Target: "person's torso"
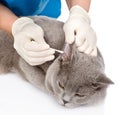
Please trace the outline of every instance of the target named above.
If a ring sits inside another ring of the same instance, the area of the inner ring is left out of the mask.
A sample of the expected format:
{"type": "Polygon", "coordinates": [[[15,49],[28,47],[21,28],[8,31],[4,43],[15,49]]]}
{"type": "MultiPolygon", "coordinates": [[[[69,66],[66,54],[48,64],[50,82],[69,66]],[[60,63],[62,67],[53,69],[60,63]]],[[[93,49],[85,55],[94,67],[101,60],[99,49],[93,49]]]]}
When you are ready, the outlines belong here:
{"type": "Polygon", "coordinates": [[[51,17],[56,18],[60,15],[61,11],[61,1],[59,0],[0,0],[0,2],[1,2],[6,6],[14,13],[18,16],[30,16],[39,15],[43,15],[51,17]]]}

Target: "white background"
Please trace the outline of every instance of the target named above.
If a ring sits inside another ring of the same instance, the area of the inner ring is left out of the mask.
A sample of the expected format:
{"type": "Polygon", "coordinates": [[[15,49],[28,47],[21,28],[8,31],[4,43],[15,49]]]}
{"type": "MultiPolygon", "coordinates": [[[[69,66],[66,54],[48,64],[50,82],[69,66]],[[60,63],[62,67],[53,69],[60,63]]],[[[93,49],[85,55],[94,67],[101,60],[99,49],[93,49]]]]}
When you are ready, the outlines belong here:
{"type": "MultiPolygon", "coordinates": [[[[81,107],[74,109],[68,109],[61,106],[52,98],[52,96],[44,94],[39,90],[34,87],[30,84],[21,79],[18,75],[14,74],[0,75],[0,115],[41,115],[41,114],[46,115],[50,114],[53,115],[57,114],[58,115],[64,114],[67,115],[112,115],[116,114],[119,115],[120,113],[120,50],[120,11],[120,7],[119,0],[92,0],[92,2],[89,14],[91,18],[92,26],[95,30],[97,34],[98,40],[98,44],[97,44],[103,55],[105,62],[106,68],[106,72],[107,76],[111,78],[115,83],[116,84],[109,87],[105,103],[103,103],[99,105],[88,107],[81,107]]],[[[62,0],[63,4],[63,11],[61,16],[60,19],[61,20],[65,21],[66,20],[68,16],[68,12],[65,5],[64,0],[62,0]]]]}

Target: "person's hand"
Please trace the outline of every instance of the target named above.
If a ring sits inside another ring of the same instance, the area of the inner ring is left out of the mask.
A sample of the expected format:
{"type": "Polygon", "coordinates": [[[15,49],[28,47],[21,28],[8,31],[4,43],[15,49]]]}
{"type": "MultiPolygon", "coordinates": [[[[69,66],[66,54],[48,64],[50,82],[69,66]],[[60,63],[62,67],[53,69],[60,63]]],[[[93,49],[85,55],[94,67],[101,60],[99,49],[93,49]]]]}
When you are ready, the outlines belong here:
{"type": "Polygon", "coordinates": [[[54,55],[53,55],[55,51],[54,49],[50,48],[50,47],[45,41],[43,37],[44,35],[43,29],[41,27],[34,23],[32,19],[25,17],[24,17],[17,19],[13,24],[12,28],[12,32],[14,39],[14,47],[18,53],[25,61],[31,65],[37,65],[45,63],[47,61],[53,60],[54,59],[54,55]]]}
{"type": "Polygon", "coordinates": [[[80,52],[83,52],[92,56],[96,56],[97,55],[96,40],[97,42],[96,34],[90,25],[90,19],[87,13],[84,9],[79,6],[75,5],[77,6],[73,6],[70,10],[70,14],[68,19],[64,25],[63,29],[65,33],[65,39],[67,43],[72,44],[74,42],[75,42],[77,47],[80,52]]]}

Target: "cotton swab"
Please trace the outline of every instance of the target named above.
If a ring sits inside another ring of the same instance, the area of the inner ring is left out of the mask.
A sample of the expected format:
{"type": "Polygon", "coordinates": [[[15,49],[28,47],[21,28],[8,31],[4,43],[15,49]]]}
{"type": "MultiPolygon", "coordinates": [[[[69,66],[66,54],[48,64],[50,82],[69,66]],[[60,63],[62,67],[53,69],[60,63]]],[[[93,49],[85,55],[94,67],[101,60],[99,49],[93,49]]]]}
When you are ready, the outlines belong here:
{"type": "Polygon", "coordinates": [[[55,49],[56,52],[61,53],[65,53],[61,50],[59,50],[55,49]]]}

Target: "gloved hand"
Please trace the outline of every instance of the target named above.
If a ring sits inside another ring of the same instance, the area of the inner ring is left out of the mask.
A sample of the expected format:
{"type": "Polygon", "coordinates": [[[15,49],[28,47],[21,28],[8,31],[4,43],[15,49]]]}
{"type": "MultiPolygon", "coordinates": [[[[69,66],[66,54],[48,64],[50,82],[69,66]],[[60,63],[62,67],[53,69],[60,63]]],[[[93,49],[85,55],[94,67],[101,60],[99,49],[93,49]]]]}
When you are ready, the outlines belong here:
{"type": "Polygon", "coordinates": [[[54,49],[50,48],[50,47],[45,41],[43,37],[44,35],[43,29],[41,27],[34,23],[32,19],[25,17],[24,17],[17,19],[13,24],[12,28],[12,32],[14,39],[14,47],[20,56],[27,62],[31,65],[37,65],[45,63],[47,61],[53,60],[54,59],[54,55],[53,55],[55,51],[54,49]]]}
{"type": "Polygon", "coordinates": [[[75,42],[77,46],[79,51],[83,52],[92,56],[96,56],[97,55],[96,40],[97,42],[96,35],[96,34],[92,28],[91,29],[90,23],[90,19],[86,11],[81,7],[77,5],[75,6],[73,6],[70,10],[69,18],[68,19],[64,25],[63,29],[65,33],[65,38],[67,43],[72,44],[74,42],[75,42]]]}

